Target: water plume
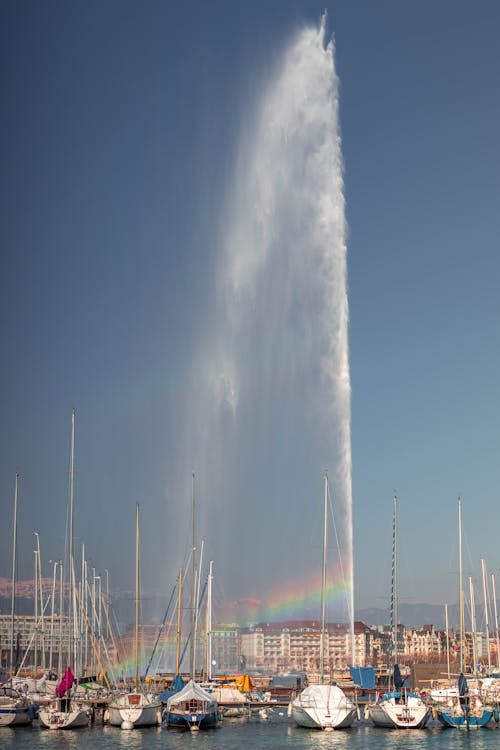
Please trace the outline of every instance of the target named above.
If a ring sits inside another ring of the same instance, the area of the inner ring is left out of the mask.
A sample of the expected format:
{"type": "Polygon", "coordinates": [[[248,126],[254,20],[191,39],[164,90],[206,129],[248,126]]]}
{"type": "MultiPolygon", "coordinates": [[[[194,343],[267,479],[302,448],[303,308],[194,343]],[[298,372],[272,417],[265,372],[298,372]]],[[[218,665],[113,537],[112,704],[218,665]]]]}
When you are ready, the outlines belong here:
{"type": "Polygon", "coordinates": [[[326,41],[326,18],[318,27],[303,27],[290,42],[256,102],[246,110],[237,159],[220,220],[216,269],[217,298],[212,315],[205,321],[195,369],[196,382],[185,426],[190,438],[181,444],[200,475],[200,494],[206,498],[203,525],[215,548],[216,564],[222,576],[235,578],[228,591],[239,591],[241,596],[258,593],[265,598],[266,589],[319,570],[321,535],[313,543],[312,532],[321,529],[323,469],[328,468],[341,549],[337,549],[346,577],[347,598],[330,613],[330,619],[351,620],[353,599],[350,394],[346,244],[341,143],[338,112],[339,84],[335,71],[333,41],[326,41]]]}

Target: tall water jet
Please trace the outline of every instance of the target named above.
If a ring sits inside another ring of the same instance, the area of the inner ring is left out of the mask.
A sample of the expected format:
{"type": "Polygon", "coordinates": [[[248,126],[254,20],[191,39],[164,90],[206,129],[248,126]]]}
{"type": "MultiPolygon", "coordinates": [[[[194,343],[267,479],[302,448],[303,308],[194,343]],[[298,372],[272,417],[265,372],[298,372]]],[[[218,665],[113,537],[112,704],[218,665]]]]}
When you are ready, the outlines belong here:
{"type": "MultiPolygon", "coordinates": [[[[338,530],[338,559],[345,586],[330,619],[350,621],[352,635],[353,589],[350,391],[346,246],[342,156],[338,112],[339,84],[335,70],[333,41],[325,42],[325,17],[319,27],[303,27],[290,42],[256,102],[246,109],[237,160],[221,216],[216,267],[217,301],[204,323],[196,366],[197,380],[185,425],[188,434],[183,450],[202,475],[197,485],[207,500],[204,524],[207,537],[216,537],[216,569],[235,580],[225,590],[245,596],[270,590],[291,592],[297,607],[301,597],[297,584],[319,569],[321,534],[314,543],[311,528],[321,529],[322,475],[328,468],[338,530]]],[[[183,468],[188,479],[188,463],[183,468]]]]}

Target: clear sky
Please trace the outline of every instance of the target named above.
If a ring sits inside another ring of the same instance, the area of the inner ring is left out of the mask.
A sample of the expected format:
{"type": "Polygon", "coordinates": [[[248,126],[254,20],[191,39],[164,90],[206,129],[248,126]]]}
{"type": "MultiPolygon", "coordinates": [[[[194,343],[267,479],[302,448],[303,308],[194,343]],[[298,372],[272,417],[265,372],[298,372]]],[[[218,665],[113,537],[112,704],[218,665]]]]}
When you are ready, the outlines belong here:
{"type": "MultiPolygon", "coordinates": [[[[173,467],[199,352],[199,333],[214,296],[213,267],[224,202],[238,155],[241,130],[285,45],[302,24],[317,24],[326,6],[329,36],[335,37],[347,209],[356,607],[384,606],[389,589],[392,498],[395,489],[399,497],[400,595],[405,601],[456,602],[457,495],[462,494],[467,574],[479,578],[482,556],[491,572],[498,572],[500,318],[500,5],[494,0],[419,0],[199,2],[2,2],[0,6],[0,253],[0,534],[0,576],[9,577],[14,476],[21,473],[19,508],[19,576],[32,576],[34,531],[40,531],[45,574],[63,552],[67,501],[71,408],[77,407],[75,532],[99,572],[108,568],[113,585],[133,588],[133,510],[140,501],[143,588],[169,592],[190,539],[190,470],[196,470],[203,519],[214,500],[203,496],[204,468],[195,457],[173,467]]],[[[288,477],[253,465],[251,435],[241,491],[228,508],[216,504],[222,534],[207,539],[207,558],[214,559],[221,598],[263,597],[292,589],[306,554],[321,523],[322,462],[308,484],[318,488],[318,512],[289,485],[302,471],[296,464],[288,477]]],[[[280,424],[273,425],[273,442],[280,442],[280,424]]]]}

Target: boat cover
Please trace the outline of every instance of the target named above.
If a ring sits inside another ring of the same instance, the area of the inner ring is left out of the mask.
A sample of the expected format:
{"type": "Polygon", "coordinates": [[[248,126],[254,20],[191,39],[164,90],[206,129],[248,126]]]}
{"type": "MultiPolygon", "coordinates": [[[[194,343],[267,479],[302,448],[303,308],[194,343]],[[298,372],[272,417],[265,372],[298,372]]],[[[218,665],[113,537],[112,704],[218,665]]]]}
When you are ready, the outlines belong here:
{"type": "Polygon", "coordinates": [[[170,697],[167,702],[167,710],[175,709],[175,707],[187,701],[197,701],[205,703],[208,706],[216,707],[217,704],[213,697],[208,693],[198,684],[191,680],[185,685],[184,688],[170,697]]]}
{"type": "Polygon", "coordinates": [[[175,694],[182,690],[186,683],[184,681],[180,674],[176,674],[170,689],[164,691],[158,695],[158,699],[163,703],[167,703],[168,699],[175,694]]]}
{"type": "Polygon", "coordinates": [[[402,677],[400,669],[398,664],[395,664],[394,667],[393,677],[395,690],[398,691],[402,689],[404,685],[405,679],[402,677]]]}
{"type": "Polygon", "coordinates": [[[233,675],[222,678],[218,678],[219,681],[225,685],[232,686],[236,686],[239,691],[247,693],[251,691],[253,686],[249,675],[245,674],[239,675],[233,675]]]}
{"type": "Polygon", "coordinates": [[[332,710],[344,706],[351,704],[350,700],[338,686],[319,684],[321,685],[311,685],[305,688],[297,697],[295,701],[303,707],[327,708],[332,710]]]}
{"type": "Polygon", "coordinates": [[[373,667],[350,667],[350,675],[355,685],[365,689],[374,689],[376,686],[375,671],[373,667]]]}

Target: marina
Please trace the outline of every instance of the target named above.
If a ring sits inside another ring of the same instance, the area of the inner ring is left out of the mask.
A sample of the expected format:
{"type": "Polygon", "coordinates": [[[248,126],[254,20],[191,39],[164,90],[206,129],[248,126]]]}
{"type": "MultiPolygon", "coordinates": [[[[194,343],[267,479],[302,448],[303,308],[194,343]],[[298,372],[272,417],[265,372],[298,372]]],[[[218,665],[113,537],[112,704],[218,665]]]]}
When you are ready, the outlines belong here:
{"type": "MultiPolygon", "coordinates": [[[[80,560],[81,580],[75,576],[73,505],[75,410],[71,422],[70,487],[68,510],[69,572],[66,582],[61,562],[59,601],[56,609],[56,565],[51,589],[45,596],[41,574],[40,534],[36,533],[33,631],[23,650],[16,629],[16,569],[18,478],[15,485],[11,607],[9,653],[2,676],[2,694],[0,698],[0,729],[24,732],[18,736],[36,744],[45,735],[57,734],[98,737],[115,741],[109,729],[122,731],[124,737],[154,728],[164,733],[204,734],[230,727],[229,733],[236,730],[231,721],[242,721],[239,729],[276,723],[290,735],[291,727],[321,734],[367,730],[370,726],[383,731],[441,729],[475,730],[497,728],[500,710],[499,644],[494,575],[491,584],[495,613],[495,634],[487,626],[486,653],[479,654],[475,623],[467,641],[465,627],[461,553],[462,503],[458,498],[460,621],[458,653],[450,654],[448,626],[446,630],[447,679],[443,679],[443,665],[435,664],[433,679],[424,678],[425,688],[417,685],[417,664],[406,658],[398,612],[397,571],[397,496],[393,497],[393,539],[390,620],[382,653],[384,662],[376,668],[366,664],[366,649],[359,649],[359,637],[366,638],[371,629],[352,620],[348,628],[326,623],[329,512],[331,508],[328,474],[324,472],[323,549],[320,623],[297,621],[294,629],[281,622],[279,640],[271,629],[268,653],[276,653],[279,641],[291,652],[305,636],[316,671],[287,673],[216,675],[212,612],[213,560],[209,564],[206,579],[202,569],[204,541],[196,541],[195,473],[191,485],[191,546],[188,570],[191,587],[184,587],[184,568],[180,569],[161,626],[146,652],[140,646],[141,621],[139,503],[135,506],[135,621],[133,629],[133,673],[129,666],[127,679],[123,673],[123,660],[110,621],[111,602],[107,583],[105,595],[96,583],[95,569],[90,578],[83,546],[80,560]],[[157,650],[165,646],[165,626],[172,630],[176,612],[175,671],[168,676],[153,665],[157,650]],[[363,666],[345,666],[354,662],[364,650],[363,666]],[[190,668],[181,674],[184,656],[190,668]],[[337,651],[340,637],[344,645],[342,655],[337,651]],[[50,645],[47,651],[46,633],[50,633],[50,645]],[[44,614],[51,601],[50,616],[44,614]]],[[[261,654],[265,655],[264,627],[246,628],[247,635],[254,635],[261,654]]],[[[489,585],[483,560],[484,601],[489,585]]],[[[469,601],[474,604],[472,583],[469,601]]]]}
{"type": "Polygon", "coordinates": [[[181,750],[201,742],[204,750],[418,750],[497,750],[500,739],[500,631],[497,604],[497,370],[497,240],[495,203],[494,158],[496,111],[497,14],[448,1],[423,14],[391,0],[384,9],[330,0],[323,11],[307,0],[256,1],[252,4],[212,3],[76,3],[7,0],[0,12],[6,87],[4,138],[3,300],[0,479],[0,750],[181,750]]]}
{"type": "MultiPolygon", "coordinates": [[[[141,622],[139,502],[135,508],[135,622],[133,628],[133,669],[124,676],[124,656],[120,653],[110,620],[111,602],[107,585],[104,594],[93,569],[90,578],[83,545],[79,563],[80,581],[75,574],[74,511],[75,410],[71,413],[70,488],[68,510],[68,575],[60,563],[59,601],[56,609],[56,565],[51,589],[45,596],[41,574],[40,534],[36,532],[33,630],[23,649],[16,628],[16,571],[18,476],[15,482],[11,614],[9,621],[8,659],[4,659],[0,700],[0,727],[5,731],[33,729],[34,734],[21,734],[38,742],[38,735],[60,733],[82,735],[116,729],[127,735],[152,728],[169,733],[206,734],[239,720],[246,725],[275,723],[289,731],[291,726],[321,734],[348,732],[371,726],[381,730],[456,729],[460,730],[491,729],[498,725],[500,710],[499,642],[494,575],[490,583],[495,613],[495,633],[486,628],[486,653],[479,653],[474,617],[468,640],[465,628],[461,549],[462,529],[462,501],[458,498],[460,622],[458,651],[450,654],[450,629],[446,629],[447,680],[443,678],[443,665],[436,664],[427,686],[417,685],[417,664],[406,658],[398,612],[397,569],[397,496],[393,497],[393,535],[390,616],[380,667],[368,665],[366,648],[359,648],[359,637],[366,639],[371,628],[351,620],[349,627],[326,622],[329,514],[332,502],[327,471],[324,475],[323,544],[320,622],[278,623],[279,639],[271,628],[268,653],[277,654],[279,642],[291,653],[305,637],[311,656],[310,665],[318,671],[286,673],[217,675],[212,614],[213,561],[209,562],[207,576],[203,572],[204,539],[199,543],[196,537],[195,473],[191,483],[191,547],[187,571],[190,587],[185,586],[184,568],[180,569],[158,632],[145,651],[140,645],[141,622]],[[156,652],[166,646],[166,631],[175,627],[175,671],[168,675],[160,671],[156,652]],[[181,673],[184,656],[189,663],[187,671],[181,673]],[[364,666],[345,666],[359,659],[364,666]],[[344,643],[342,652],[338,651],[339,639],[344,643]],[[45,634],[50,633],[48,651],[45,634]],[[50,615],[44,614],[51,601],[50,615]]],[[[243,629],[239,636],[240,650],[245,635],[255,637],[258,650],[266,657],[263,625],[243,629]]],[[[490,586],[482,560],[485,603],[490,586]]],[[[236,654],[239,662],[247,660],[241,650],[236,654]]],[[[469,602],[474,605],[472,582],[469,602]]]]}
{"type": "Polygon", "coordinates": [[[460,703],[455,704],[454,691],[448,690],[450,697],[442,690],[417,693],[404,686],[404,679],[396,678],[397,693],[380,687],[367,691],[354,687],[342,690],[324,679],[319,685],[310,685],[303,690],[281,687],[255,697],[255,693],[240,692],[235,684],[225,689],[216,683],[185,682],[177,675],[174,690],[152,691],[152,687],[134,692],[133,684],[126,690],[118,685],[109,690],[103,686],[92,698],[77,686],[56,689],[57,698],[47,699],[39,704],[14,690],[4,687],[0,716],[15,716],[15,708],[19,706],[19,721],[3,721],[0,728],[7,732],[39,729],[43,733],[46,729],[69,733],[111,728],[122,731],[125,735],[142,732],[151,727],[160,728],[168,733],[203,733],[231,727],[234,720],[249,724],[274,722],[310,731],[317,735],[341,732],[372,726],[384,732],[396,729],[419,731],[427,727],[445,732],[452,727],[466,731],[498,728],[500,715],[499,690],[500,678],[485,678],[485,687],[489,692],[482,692],[479,681],[459,680],[460,703]],[[417,721],[407,709],[417,700],[426,711],[417,721]],[[447,712],[450,719],[444,722],[441,715],[447,712]],[[237,703],[234,692],[240,693],[241,701],[237,703]],[[390,701],[391,709],[383,708],[390,701]],[[347,714],[344,704],[350,706],[347,714]],[[377,714],[379,704],[382,712],[377,714]]]}

